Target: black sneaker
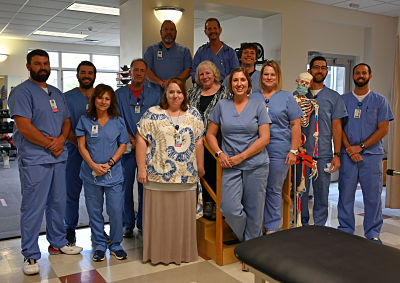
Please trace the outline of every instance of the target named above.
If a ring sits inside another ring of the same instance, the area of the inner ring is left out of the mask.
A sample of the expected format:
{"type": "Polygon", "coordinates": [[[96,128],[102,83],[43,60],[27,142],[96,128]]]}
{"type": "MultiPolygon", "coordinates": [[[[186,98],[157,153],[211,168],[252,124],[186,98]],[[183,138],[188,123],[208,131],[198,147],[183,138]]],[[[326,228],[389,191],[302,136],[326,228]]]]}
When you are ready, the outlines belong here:
{"type": "Polygon", "coordinates": [[[67,228],[66,231],[66,240],[68,241],[68,245],[72,246],[76,244],[76,238],[75,229],[73,229],[67,228]]]}
{"type": "Polygon", "coordinates": [[[105,252],[100,250],[96,250],[92,258],[94,260],[92,261],[99,262],[104,261],[105,257],[105,252]]]}
{"type": "Polygon", "coordinates": [[[119,260],[123,260],[127,259],[127,254],[122,248],[121,250],[113,251],[109,252],[113,255],[119,260]]]}
{"type": "Polygon", "coordinates": [[[132,228],[128,228],[124,230],[123,235],[124,238],[133,238],[134,234],[133,235],[133,230],[132,228]]]}

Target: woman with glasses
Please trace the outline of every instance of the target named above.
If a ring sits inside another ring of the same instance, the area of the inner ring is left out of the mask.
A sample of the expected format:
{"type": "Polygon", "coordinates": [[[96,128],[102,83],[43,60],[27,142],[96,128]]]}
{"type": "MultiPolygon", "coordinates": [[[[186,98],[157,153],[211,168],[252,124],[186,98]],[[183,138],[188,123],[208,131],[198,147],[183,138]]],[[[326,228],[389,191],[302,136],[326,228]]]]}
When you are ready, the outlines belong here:
{"type": "Polygon", "coordinates": [[[86,205],[89,217],[92,239],[96,247],[93,257],[93,261],[99,262],[105,260],[105,252],[108,246],[110,253],[120,260],[126,259],[127,255],[121,246],[122,238],[122,219],[123,191],[122,187],[123,179],[123,175],[121,163],[119,160],[126,148],[126,144],[129,140],[124,121],[118,114],[116,97],[113,89],[109,85],[100,84],[94,88],[94,92],[90,98],[87,114],[81,117],[77,125],[75,130],[78,142],[78,148],[83,160],[80,172],[80,178],[82,179],[84,188],[86,205]],[[107,239],[104,234],[104,223],[103,212],[104,194],[106,198],[106,207],[110,223],[110,245],[107,244],[107,239]]]}
{"type": "Polygon", "coordinates": [[[260,78],[260,86],[261,92],[253,93],[251,96],[259,100],[262,105],[266,108],[272,123],[270,126],[270,142],[267,147],[270,163],[268,181],[266,188],[266,193],[264,215],[264,226],[268,234],[278,230],[281,220],[282,187],[290,165],[294,165],[296,161],[301,139],[300,118],[303,114],[293,95],[289,92],[282,90],[282,79],[281,70],[277,62],[273,61],[266,61],[262,66],[260,78]]]}
{"type": "Polygon", "coordinates": [[[189,106],[185,85],[179,78],[173,78],[168,81],[159,105],[150,108],[142,117],[138,124],[137,145],[136,155],[138,166],[138,182],[144,183],[143,218],[143,262],[149,261],[153,264],[161,263],[168,264],[173,262],[178,264],[197,260],[196,219],[196,190],[199,177],[204,175],[203,156],[204,151],[202,138],[204,129],[203,123],[200,115],[196,108],[189,106]]]}
{"type": "MultiPolygon", "coordinates": [[[[197,85],[188,91],[189,102],[191,106],[196,107],[202,116],[205,130],[207,130],[208,126],[210,114],[219,100],[232,97],[228,90],[220,81],[220,72],[213,62],[206,60],[199,64],[196,70],[195,80],[197,85]]],[[[205,168],[207,168],[206,173],[204,177],[211,188],[216,189],[216,163],[215,159],[207,149],[204,155],[205,168]]],[[[210,195],[208,194],[206,190],[203,190],[204,213],[204,217],[214,219],[215,215],[215,206],[210,195]]]]}

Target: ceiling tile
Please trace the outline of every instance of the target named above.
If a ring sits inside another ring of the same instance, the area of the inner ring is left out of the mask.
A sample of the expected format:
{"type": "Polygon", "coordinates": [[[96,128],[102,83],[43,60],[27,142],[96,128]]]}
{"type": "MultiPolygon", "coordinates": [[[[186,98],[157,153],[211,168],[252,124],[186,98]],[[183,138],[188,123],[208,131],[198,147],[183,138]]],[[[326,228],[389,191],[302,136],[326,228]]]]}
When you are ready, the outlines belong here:
{"type": "Polygon", "coordinates": [[[350,1],[342,1],[339,3],[333,5],[335,6],[345,8],[353,9],[357,10],[362,9],[373,6],[378,5],[383,3],[382,1],[372,0],[354,0],[350,1]],[[359,8],[352,8],[350,7],[350,3],[357,4],[359,5],[359,8]]]}

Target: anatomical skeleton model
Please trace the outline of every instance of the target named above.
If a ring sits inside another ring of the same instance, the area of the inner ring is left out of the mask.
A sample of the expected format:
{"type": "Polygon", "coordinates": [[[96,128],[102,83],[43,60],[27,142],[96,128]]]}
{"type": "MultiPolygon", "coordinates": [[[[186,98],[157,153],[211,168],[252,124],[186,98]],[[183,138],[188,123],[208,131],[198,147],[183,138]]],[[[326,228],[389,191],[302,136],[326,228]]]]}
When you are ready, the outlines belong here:
{"type": "MultiPolygon", "coordinates": [[[[318,115],[319,105],[317,104],[317,100],[307,98],[306,95],[310,86],[311,86],[313,78],[311,74],[305,72],[300,74],[296,81],[298,85],[296,90],[298,94],[294,95],[296,100],[304,114],[301,118],[301,126],[304,128],[310,126],[310,119],[313,111],[315,111],[315,131],[313,135],[315,139],[313,155],[312,157],[302,153],[298,153],[296,164],[301,163],[302,167],[302,174],[300,184],[296,188],[296,192],[294,208],[295,227],[301,226],[301,194],[306,191],[305,182],[305,166],[311,167],[311,173],[309,178],[318,178],[317,164],[318,152],[318,137],[319,133],[318,128],[318,115]]],[[[304,134],[302,136],[302,145],[306,142],[306,138],[304,134]]],[[[294,174],[296,174],[296,170],[294,170],[294,174]]],[[[294,180],[296,180],[296,176],[294,176],[294,180]]]]}

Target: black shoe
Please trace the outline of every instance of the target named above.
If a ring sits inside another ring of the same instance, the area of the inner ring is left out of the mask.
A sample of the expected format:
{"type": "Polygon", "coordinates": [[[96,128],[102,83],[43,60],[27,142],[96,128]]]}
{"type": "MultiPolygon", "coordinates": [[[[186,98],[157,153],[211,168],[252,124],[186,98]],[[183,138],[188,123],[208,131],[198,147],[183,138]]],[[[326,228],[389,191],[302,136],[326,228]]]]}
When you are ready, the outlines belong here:
{"type": "Polygon", "coordinates": [[[133,230],[132,228],[128,228],[124,230],[123,235],[124,238],[133,238],[134,234],[133,235],[133,230]]]}
{"type": "Polygon", "coordinates": [[[76,238],[75,229],[67,228],[66,231],[66,240],[68,241],[68,245],[72,246],[76,244],[76,238]]]}
{"type": "Polygon", "coordinates": [[[113,251],[109,252],[113,255],[119,260],[125,260],[127,258],[127,254],[122,248],[121,250],[113,251]]]}
{"type": "Polygon", "coordinates": [[[211,219],[212,211],[213,207],[213,203],[211,202],[206,202],[203,208],[203,217],[209,219],[211,219]]]}
{"type": "Polygon", "coordinates": [[[104,261],[105,257],[105,252],[100,250],[96,250],[92,258],[94,260],[92,261],[99,262],[104,261]]]}

